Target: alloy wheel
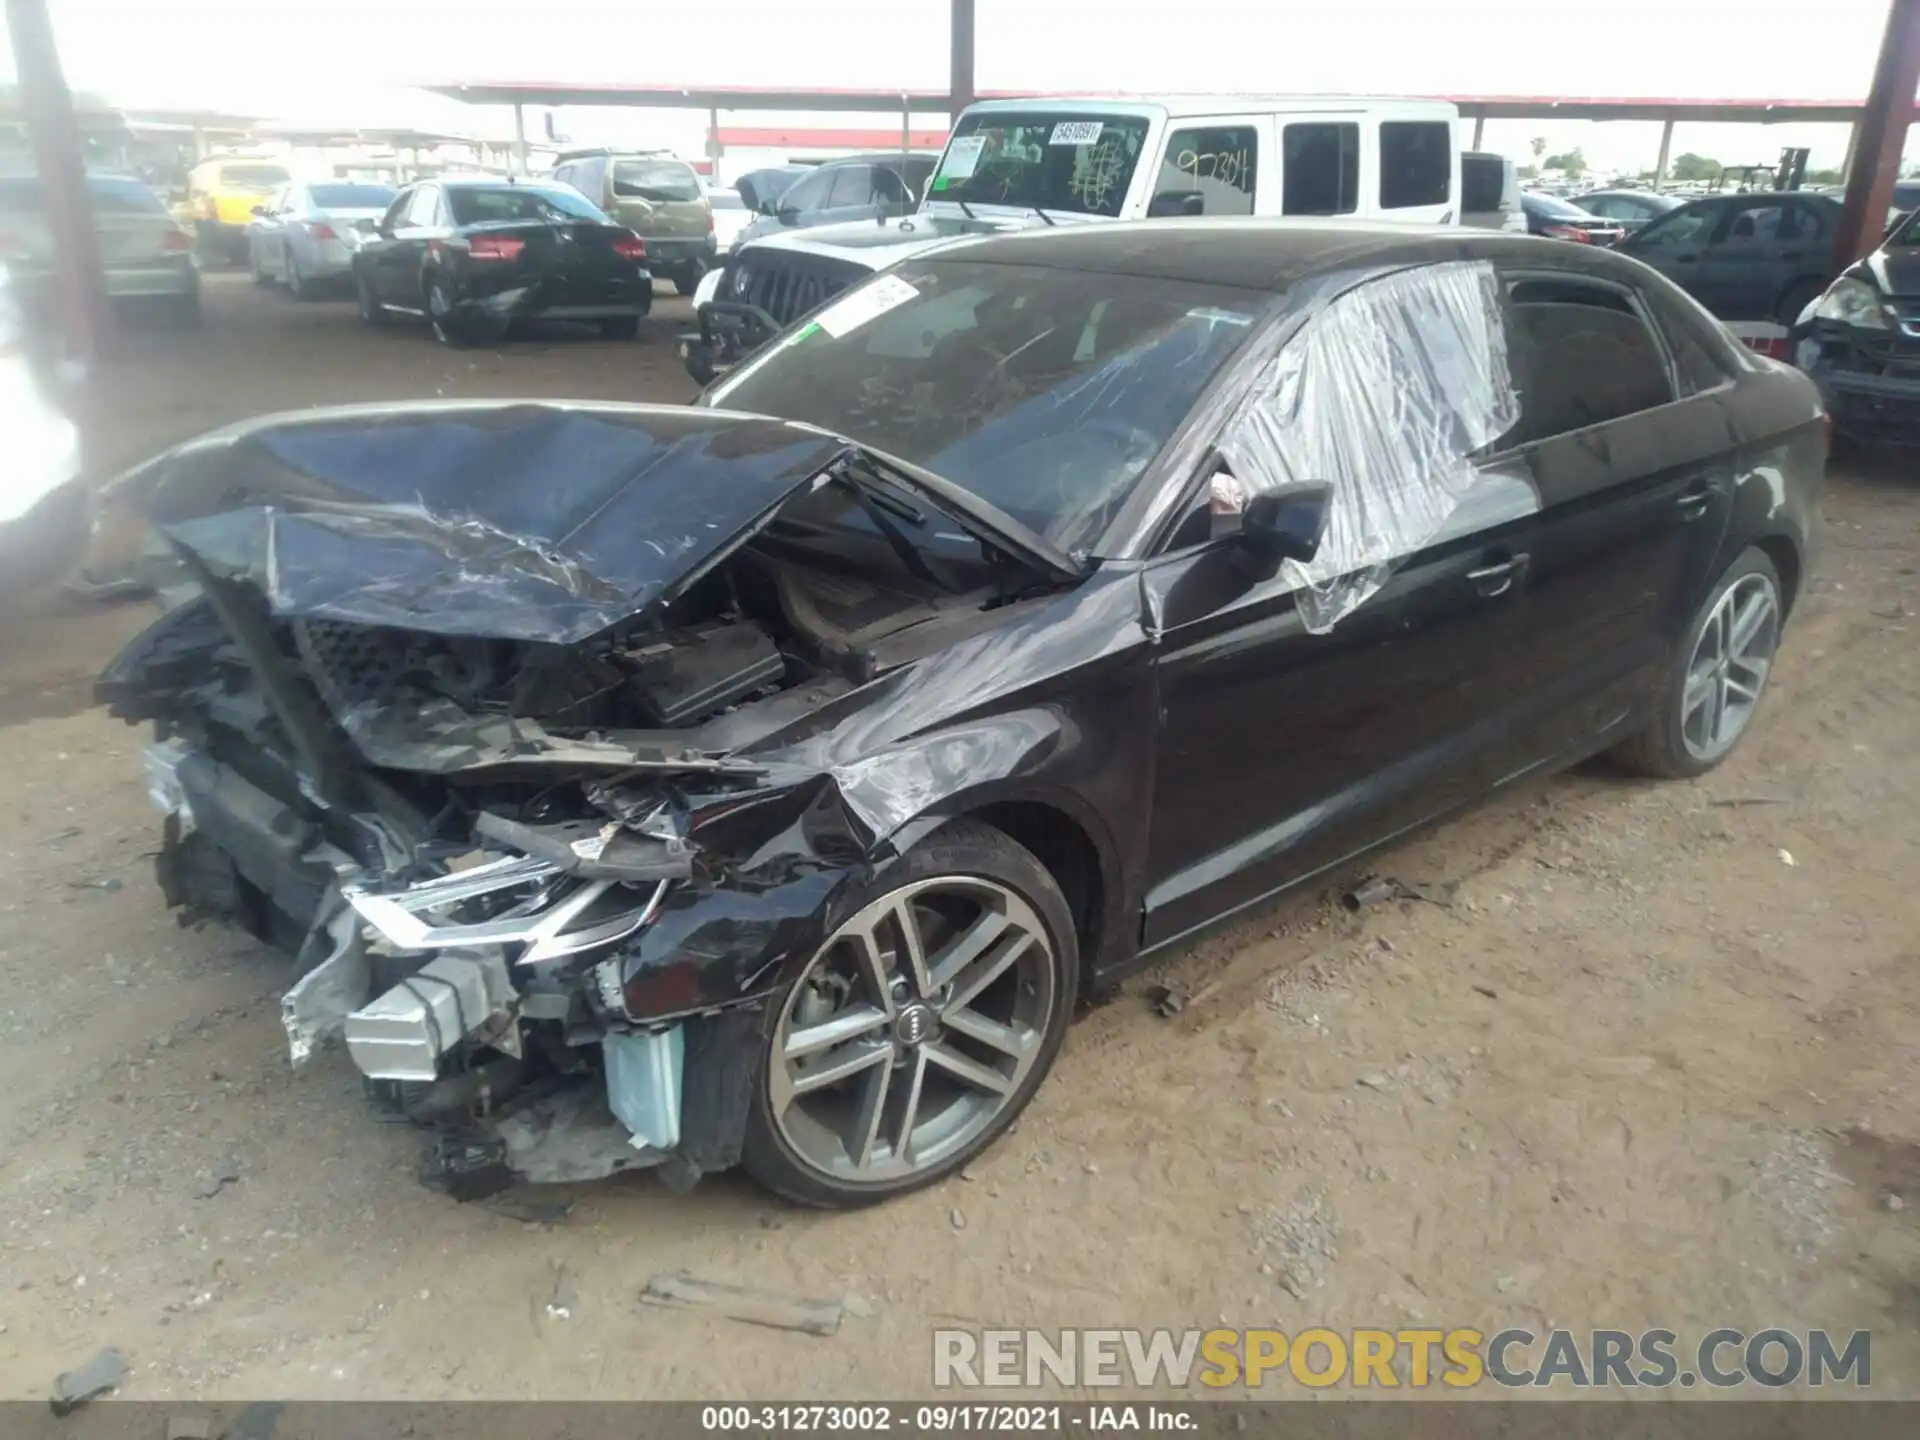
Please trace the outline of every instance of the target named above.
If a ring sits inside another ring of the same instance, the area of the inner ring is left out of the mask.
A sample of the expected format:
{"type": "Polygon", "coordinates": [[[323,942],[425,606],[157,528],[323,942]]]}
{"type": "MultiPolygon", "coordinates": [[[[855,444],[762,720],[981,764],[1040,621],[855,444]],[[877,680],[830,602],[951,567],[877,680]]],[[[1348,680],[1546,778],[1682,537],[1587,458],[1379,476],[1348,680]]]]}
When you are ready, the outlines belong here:
{"type": "Polygon", "coordinates": [[[1689,663],[1682,698],[1681,734],[1688,753],[1700,761],[1713,761],[1727,753],[1745,730],[1757,706],[1779,643],[1781,610],[1778,589],[1768,574],[1750,573],[1741,577],[1721,596],[1702,627],[1689,663]]]}
{"type": "Polygon", "coordinates": [[[1055,953],[1045,925],[1030,904],[1006,886],[980,877],[942,876],[902,886],[867,905],[833,932],[791,989],[774,1030],[766,1077],[773,1125],[793,1157],[807,1168],[840,1183],[893,1182],[934,1168],[979,1138],[1018,1100],[1043,1046],[1057,1000],[1055,953]]]}

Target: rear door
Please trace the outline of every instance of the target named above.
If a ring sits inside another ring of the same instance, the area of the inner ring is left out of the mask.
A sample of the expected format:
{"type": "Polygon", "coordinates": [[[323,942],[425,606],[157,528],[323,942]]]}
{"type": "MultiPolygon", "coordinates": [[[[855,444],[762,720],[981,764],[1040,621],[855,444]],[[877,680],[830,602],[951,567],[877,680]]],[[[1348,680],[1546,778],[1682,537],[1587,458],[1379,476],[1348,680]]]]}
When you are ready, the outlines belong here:
{"type": "Polygon", "coordinates": [[[1149,203],[1148,216],[1247,216],[1274,208],[1278,195],[1265,193],[1276,188],[1270,161],[1272,122],[1269,116],[1250,115],[1169,120],[1159,168],[1149,203]]]}
{"type": "Polygon", "coordinates": [[[1510,775],[1564,759],[1619,723],[1649,691],[1706,587],[1734,490],[1724,414],[1714,390],[1726,377],[1700,377],[1696,345],[1683,360],[1638,291],[1587,275],[1517,269],[1507,272],[1509,355],[1522,404],[1517,453],[1528,461],[1543,506],[1530,569],[1532,624],[1523,643],[1530,677],[1514,728],[1510,775]]]}
{"type": "Polygon", "coordinates": [[[449,222],[442,197],[442,187],[429,183],[413,188],[390,233],[376,254],[376,275],[381,298],[389,304],[408,309],[423,310],[425,303],[422,287],[424,262],[430,241],[446,233],[449,222]]]}
{"type": "Polygon", "coordinates": [[[1378,121],[1377,182],[1372,199],[1372,212],[1385,221],[1418,224],[1450,223],[1459,221],[1458,199],[1460,166],[1454,123],[1444,119],[1386,119],[1378,121]]]}

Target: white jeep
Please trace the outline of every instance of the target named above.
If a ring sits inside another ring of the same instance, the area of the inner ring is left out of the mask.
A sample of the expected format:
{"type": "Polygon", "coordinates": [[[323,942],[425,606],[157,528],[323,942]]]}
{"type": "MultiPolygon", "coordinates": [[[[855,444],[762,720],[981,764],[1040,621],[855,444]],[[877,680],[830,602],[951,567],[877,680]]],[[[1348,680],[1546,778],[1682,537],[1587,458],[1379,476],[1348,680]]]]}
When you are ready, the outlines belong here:
{"type": "Polygon", "coordinates": [[[681,352],[689,373],[703,385],[851,284],[900,260],[948,240],[1026,227],[1145,217],[1294,216],[1430,225],[1460,223],[1461,170],[1456,106],[1440,101],[1377,98],[1198,96],[1133,99],[1039,98],[980,102],[963,111],[916,212],[899,219],[825,226],[766,236],[739,247],[695,292],[699,330],[682,337],[681,352]]]}

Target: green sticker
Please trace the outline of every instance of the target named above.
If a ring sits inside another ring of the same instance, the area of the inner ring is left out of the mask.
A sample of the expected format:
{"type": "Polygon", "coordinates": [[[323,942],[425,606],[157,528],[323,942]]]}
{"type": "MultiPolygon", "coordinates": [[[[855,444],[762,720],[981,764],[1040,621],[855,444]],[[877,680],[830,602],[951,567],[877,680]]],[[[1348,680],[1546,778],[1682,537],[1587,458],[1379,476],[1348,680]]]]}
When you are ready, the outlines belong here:
{"type": "Polygon", "coordinates": [[[945,190],[951,183],[949,177],[939,177],[932,182],[931,189],[936,192],[945,190]]]}
{"type": "Polygon", "coordinates": [[[816,322],[810,322],[797,333],[794,338],[795,343],[808,339],[821,331],[821,326],[816,322]]]}

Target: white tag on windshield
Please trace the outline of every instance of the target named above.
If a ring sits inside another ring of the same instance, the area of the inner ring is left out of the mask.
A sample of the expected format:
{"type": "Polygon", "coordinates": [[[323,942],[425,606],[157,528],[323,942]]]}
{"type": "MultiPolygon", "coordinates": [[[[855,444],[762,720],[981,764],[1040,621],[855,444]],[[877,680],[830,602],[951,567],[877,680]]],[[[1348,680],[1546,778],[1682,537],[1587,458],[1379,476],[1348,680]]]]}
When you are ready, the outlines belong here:
{"type": "Polygon", "coordinates": [[[1074,145],[1087,145],[1097,142],[1104,128],[1104,121],[1063,121],[1056,123],[1048,143],[1053,146],[1074,145]]]}
{"type": "Polygon", "coordinates": [[[985,137],[981,135],[972,135],[954,139],[949,146],[939,172],[941,177],[957,180],[970,177],[975,173],[985,145],[985,137]]]}
{"type": "Polygon", "coordinates": [[[885,274],[821,312],[815,320],[821,329],[838,338],[894,308],[918,296],[917,288],[896,276],[885,274]]]}

